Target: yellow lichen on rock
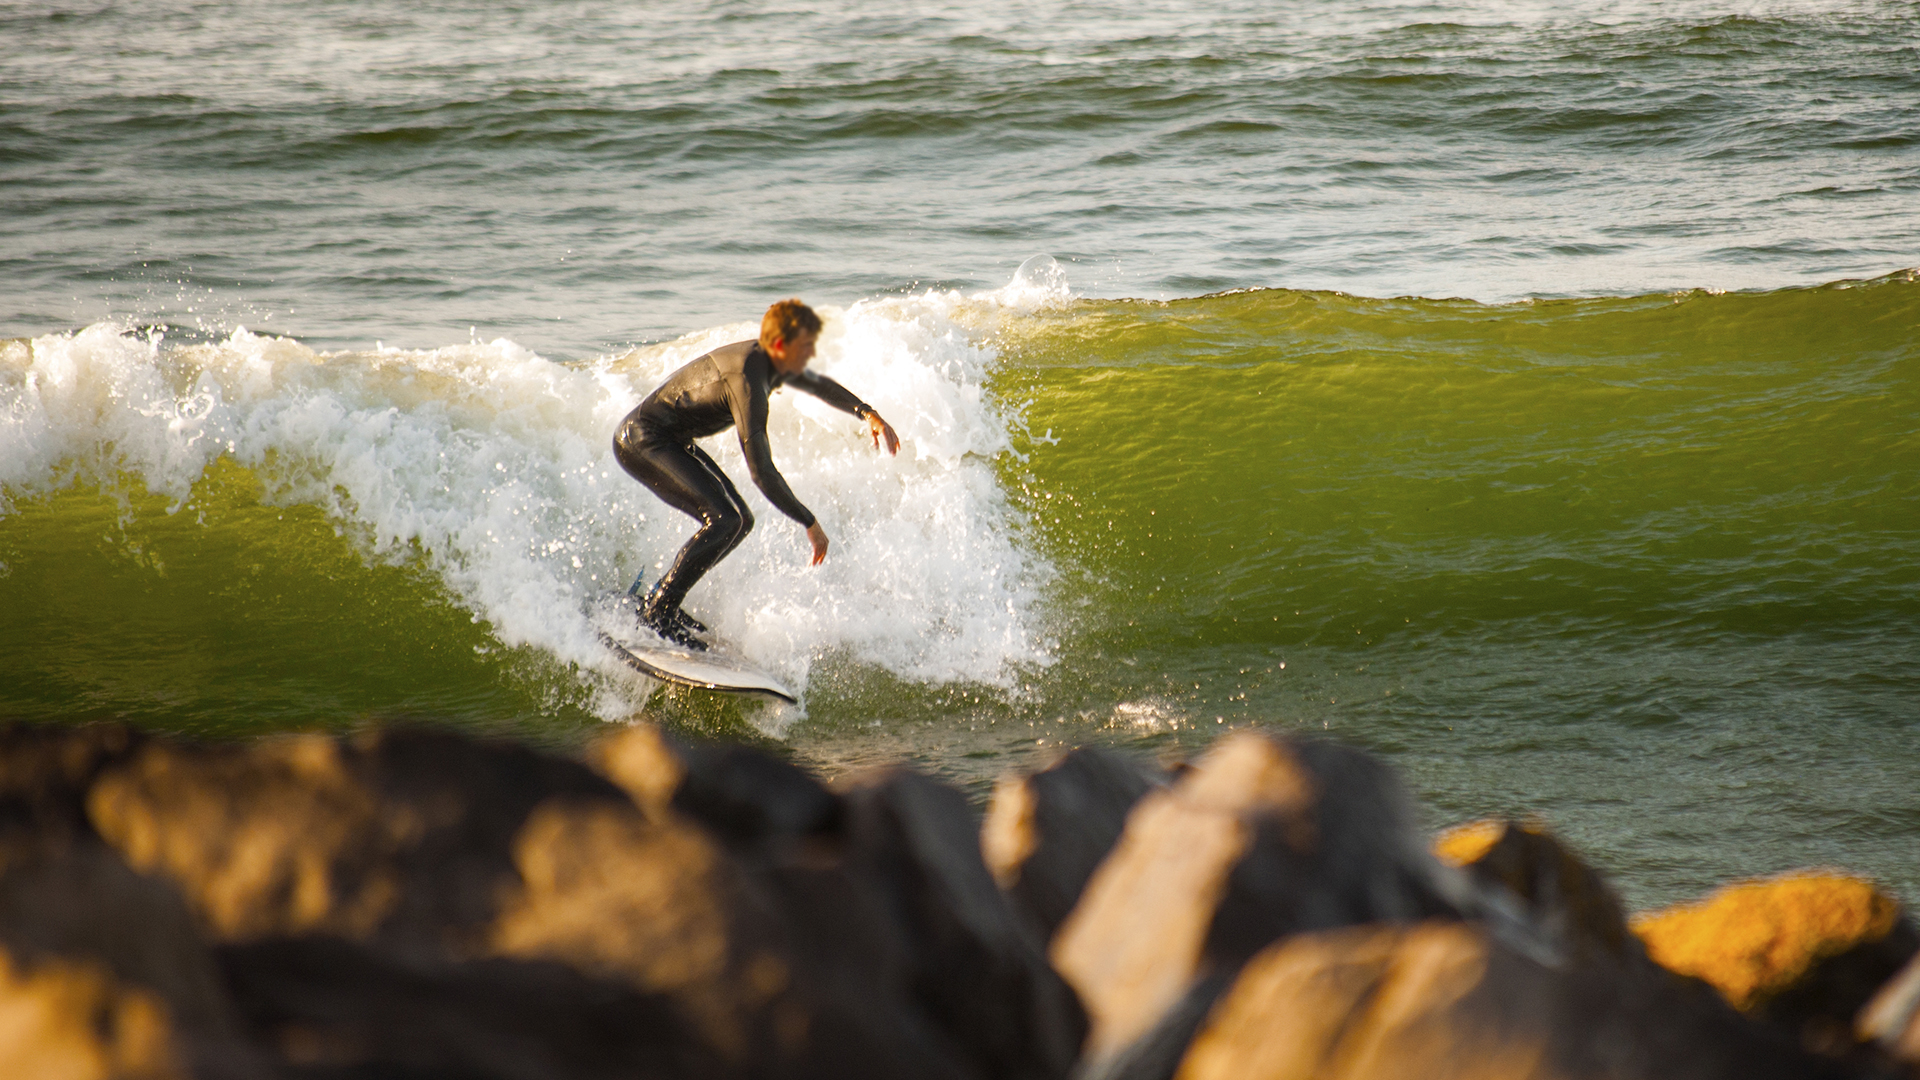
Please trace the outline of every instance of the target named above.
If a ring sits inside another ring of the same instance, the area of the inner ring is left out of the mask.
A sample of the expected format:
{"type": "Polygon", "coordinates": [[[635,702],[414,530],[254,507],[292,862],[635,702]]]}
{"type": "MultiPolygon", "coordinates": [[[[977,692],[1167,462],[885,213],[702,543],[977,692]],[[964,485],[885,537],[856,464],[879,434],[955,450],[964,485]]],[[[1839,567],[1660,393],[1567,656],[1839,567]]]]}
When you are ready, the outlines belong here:
{"type": "Polygon", "coordinates": [[[1753,1010],[1800,978],[1818,961],[1888,935],[1899,917],[1899,905],[1868,881],[1837,873],[1808,872],[1727,886],[1702,901],[1637,916],[1631,924],[1652,959],[1672,971],[1703,979],[1739,1010],[1753,1010]]]}
{"type": "Polygon", "coordinates": [[[167,1006],[153,993],[118,982],[102,964],[50,959],[28,967],[17,966],[5,951],[0,951],[0,1075],[58,1080],[171,1080],[188,1076],[174,1042],[167,1006]]]}
{"type": "Polygon", "coordinates": [[[624,790],[650,816],[657,818],[663,814],[686,775],[686,766],[679,754],[657,726],[642,723],[631,726],[597,742],[589,753],[590,764],[624,790]]]}
{"type": "Polygon", "coordinates": [[[788,988],[791,973],[776,956],[735,946],[743,933],[729,922],[742,887],[718,847],[686,821],[655,825],[631,810],[556,800],[541,804],[528,818],[513,849],[521,883],[503,890],[490,944],[495,955],[558,961],[585,972],[676,997],[713,1047],[729,1057],[746,1053],[748,1018],[788,988]]]}
{"type": "Polygon", "coordinates": [[[1481,859],[1503,836],[1508,825],[1505,819],[1494,818],[1476,821],[1458,825],[1443,831],[1432,841],[1432,853],[1443,863],[1456,867],[1467,866],[1481,859]]]}
{"type": "Polygon", "coordinates": [[[322,736],[296,735],[265,741],[248,753],[224,751],[195,754],[159,745],[101,776],[88,795],[87,808],[94,827],[137,871],[171,878],[220,937],[242,941],[290,932],[331,932],[359,938],[371,932],[398,902],[399,884],[383,857],[423,829],[403,810],[382,806],[374,793],[347,772],[338,742],[322,736]]]}

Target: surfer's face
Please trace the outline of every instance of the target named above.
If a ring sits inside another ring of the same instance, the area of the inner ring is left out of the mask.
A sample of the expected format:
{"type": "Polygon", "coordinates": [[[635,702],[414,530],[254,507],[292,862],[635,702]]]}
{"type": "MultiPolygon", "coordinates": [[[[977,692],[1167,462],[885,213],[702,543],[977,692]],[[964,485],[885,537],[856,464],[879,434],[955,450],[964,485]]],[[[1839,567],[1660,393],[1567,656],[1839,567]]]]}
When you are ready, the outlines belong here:
{"type": "Polygon", "coordinates": [[[777,369],[786,374],[796,374],[804,369],[810,359],[814,356],[817,333],[801,330],[791,340],[774,342],[766,348],[777,369]]]}

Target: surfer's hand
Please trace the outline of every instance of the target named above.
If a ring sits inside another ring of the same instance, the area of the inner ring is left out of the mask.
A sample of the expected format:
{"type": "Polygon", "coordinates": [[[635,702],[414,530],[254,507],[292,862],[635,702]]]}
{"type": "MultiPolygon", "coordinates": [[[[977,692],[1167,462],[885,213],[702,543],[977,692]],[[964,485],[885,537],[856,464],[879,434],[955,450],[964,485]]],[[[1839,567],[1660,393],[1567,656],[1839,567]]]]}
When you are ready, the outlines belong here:
{"type": "Polygon", "coordinates": [[[900,442],[896,432],[878,413],[871,411],[866,415],[875,448],[880,447],[883,437],[889,454],[897,454],[900,442]]]}
{"type": "Polygon", "coordinates": [[[812,545],[813,553],[811,561],[811,565],[818,565],[825,559],[828,548],[828,538],[822,527],[817,522],[807,528],[807,536],[812,545]]]}

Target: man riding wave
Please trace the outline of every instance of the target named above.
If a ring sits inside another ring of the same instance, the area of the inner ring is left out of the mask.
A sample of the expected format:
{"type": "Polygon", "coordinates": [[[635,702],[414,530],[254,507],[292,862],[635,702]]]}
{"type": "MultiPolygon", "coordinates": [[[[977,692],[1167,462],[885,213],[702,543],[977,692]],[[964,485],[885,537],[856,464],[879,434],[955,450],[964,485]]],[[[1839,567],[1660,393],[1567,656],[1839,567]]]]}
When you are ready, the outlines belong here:
{"type": "MultiPolygon", "coordinates": [[[[733,483],[695,441],[735,427],[753,481],[773,505],[805,529],[815,566],[825,560],[829,539],[813,513],[799,501],[773,463],[766,431],[770,392],[784,386],[798,389],[867,422],[877,448],[883,440],[890,455],[898,452],[899,437],[877,411],[835,380],[806,369],[822,326],[819,316],[798,299],[775,302],[763,316],[758,339],[722,346],[682,366],[624,418],[612,442],[620,466],[669,505],[701,523],[642,602],[641,620],[666,640],[697,650],[706,648],[696,635],[708,630],[681,609],[688,591],[747,536],[755,520],[733,483]]],[[[645,572],[632,583],[630,595],[641,596],[645,572]]]]}

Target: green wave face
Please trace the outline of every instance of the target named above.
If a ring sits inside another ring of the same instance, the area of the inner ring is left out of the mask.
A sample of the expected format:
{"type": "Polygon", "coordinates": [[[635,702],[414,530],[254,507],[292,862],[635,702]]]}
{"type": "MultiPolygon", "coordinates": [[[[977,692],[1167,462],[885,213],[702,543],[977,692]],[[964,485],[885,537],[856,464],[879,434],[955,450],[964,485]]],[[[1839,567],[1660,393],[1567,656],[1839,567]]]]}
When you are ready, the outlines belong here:
{"type": "Polygon", "coordinates": [[[1568,634],[1605,647],[1789,634],[1843,636],[1920,622],[1914,542],[1920,535],[1920,396],[1915,387],[1920,288],[1905,281],[1758,295],[1681,295],[1504,306],[1263,291],[1168,303],[1082,303],[1024,329],[1008,347],[1015,364],[1003,392],[1027,406],[1028,462],[1010,472],[1050,549],[1080,572],[1101,616],[1078,620],[1089,637],[1118,644],[1175,638],[1196,646],[1308,645],[1338,649],[1484,635],[1506,643],[1568,634]]]}
{"type": "Polygon", "coordinates": [[[1191,749],[1217,731],[1248,724],[1332,732],[1390,755],[1441,821],[1493,813],[1542,813],[1615,871],[1637,901],[1679,899],[1731,874],[1838,861],[1910,890],[1920,885],[1899,856],[1920,833],[1910,790],[1919,773],[1920,499],[1920,286],[1907,279],[1742,296],[1690,294],[1502,306],[1266,291],[1161,303],[1075,303],[1007,334],[1004,396],[1024,408],[1028,434],[1004,476],[1030,516],[1037,544],[1067,570],[1054,601],[1062,639],[1057,701],[1119,741],[1191,749]]]}
{"type": "Polygon", "coordinates": [[[505,649],[433,579],[410,566],[373,562],[318,506],[266,506],[253,473],[218,459],[181,505],[137,485],[113,491],[84,486],[18,501],[0,523],[0,650],[8,659],[0,684],[0,718],[40,720],[127,719],[146,726],[213,737],[422,718],[552,742],[594,723],[565,669],[530,650],[505,649]]]}

